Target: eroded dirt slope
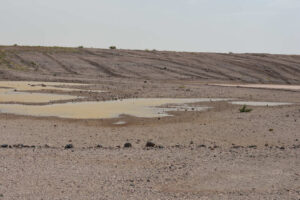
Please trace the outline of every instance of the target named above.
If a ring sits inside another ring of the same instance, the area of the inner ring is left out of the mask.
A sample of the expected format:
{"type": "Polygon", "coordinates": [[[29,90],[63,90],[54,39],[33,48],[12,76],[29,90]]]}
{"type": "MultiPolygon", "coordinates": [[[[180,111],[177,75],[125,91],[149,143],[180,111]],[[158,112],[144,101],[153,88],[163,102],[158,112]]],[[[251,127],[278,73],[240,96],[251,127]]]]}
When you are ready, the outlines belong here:
{"type": "Polygon", "coordinates": [[[81,48],[45,47],[23,47],[15,46],[11,47],[3,46],[0,49],[0,78],[3,79],[57,80],[88,81],[94,81],[105,78],[124,78],[139,79],[162,80],[176,80],[183,79],[218,82],[226,82],[231,81],[255,83],[269,83],[300,84],[300,55],[245,54],[198,53],[153,51],[123,50],[95,49],[81,48]]]}

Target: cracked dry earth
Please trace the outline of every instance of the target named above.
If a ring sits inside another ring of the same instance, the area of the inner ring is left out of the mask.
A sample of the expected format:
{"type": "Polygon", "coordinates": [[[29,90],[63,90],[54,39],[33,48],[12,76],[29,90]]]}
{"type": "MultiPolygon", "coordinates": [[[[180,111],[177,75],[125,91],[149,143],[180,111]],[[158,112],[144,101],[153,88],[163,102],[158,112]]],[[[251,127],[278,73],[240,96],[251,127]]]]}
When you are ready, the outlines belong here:
{"type": "MultiPolygon", "coordinates": [[[[92,76],[89,80],[88,71],[80,75],[80,67],[75,65],[69,70],[68,63],[72,61],[70,54],[83,57],[79,63],[92,71],[92,66],[101,64],[106,65],[111,55],[110,50],[78,50],[84,53],[62,52],[47,52],[50,56],[62,60],[53,64],[54,68],[50,68],[47,64],[49,56],[43,57],[45,50],[33,49],[26,47],[4,47],[9,62],[2,62],[1,80],[14,80],[68,82],[73,78],[67,73],[76,73],[73,82],[91,84],[83,86],[79,85],[71,87],[83,90],[35,91],[42,93],[46,92],[85,97],[73,101],[96,101],[129,98],[229,98],[239,101],[274,102],[287,102],[293,104],[274,106],[248,106],[253,110],[248,113],[240,113],[241,105],[230,104],[226,101],[191,103],[192,107],[202,106],[211,108],[203,111],[170,112],[171,116],[166,117],[144,118],[122,115],[118,118],[100,119],[68,119],[53,117],[39,117],[9,114],[1,110],[0,117],[0,199],[156,199],[300,199],[300,90],[229,87],[210,85],[216,82],[209,79],[177,78],[181,68],[180,59],[198,55],[184,53],[178,58],[171,53],[165,58],[158,59],[153,65],[164,61],[167,66],[168,60],[177,59],[178,62],[170,62],[167,68],[177,72],[167,72],[171,77],[165,79],[159,78],[160,74],[154,70],[145,77],[126,71],[131,60],[137,58],[136,62],[150,64],[144,60],[150,52],[122,51],[113,51],[118,53],[112,62],[119,63],[124,77],[120,77],[102,70],[103,77],[92,76]],[[16,63],[28,65],[28,71],[20,71],[16,63]],[[65,71],[54,76],[51,70],[65,71]],[[105,92],[93,92],[98,89],[105,92]],[[126,63],[123,59],[130,59],[126,63]]],[[[216,59],[201,54],[197,59],[210,63],[218,69],[218,62],[229,61],[236,55],[215,55],[216,59]]],[[[292,66],[284,71],[287,75],[290,69],[299,69],[296,57],[278,56],[279,63],[292,66]]],[[[274,84],[271,79],[264,81],[264,76],[257,72],[247,78],[247,72],[242,77],[255,83],[257,76],[263,83],[274,84]]],[[[269,63],[269,57],[277,58],[275,54],[259,57],[265,68],[269,63]]],[[[300,76],[290,74],[283,77],[288,78],[298,85],[300,76]]],[[[273,64],[274,71],[285,69],[283,65],[273,64]]],[[[252,55],[242,55],[237,58],[240,63],[252,55]]],[[[223,83],[237,83],[229,80],[224,76],[223,83]]],[[[154,52],[163,58],[166,53],[154,52]]],[[[203,69],[195,67],[195,74],[203,69]]],[[[278,79],[280,84],[285,84],[284,79],[278,79]]],[[[68,100],[62,100],[52,103],[63,103],[68,100]]],[[[189,68],[198,64],[193,61],[189,68]]],[[[16,104],[12,101],[6,104],[16,104]]],[[[220,78],[225,74],[219,73],[220,78]]]]}

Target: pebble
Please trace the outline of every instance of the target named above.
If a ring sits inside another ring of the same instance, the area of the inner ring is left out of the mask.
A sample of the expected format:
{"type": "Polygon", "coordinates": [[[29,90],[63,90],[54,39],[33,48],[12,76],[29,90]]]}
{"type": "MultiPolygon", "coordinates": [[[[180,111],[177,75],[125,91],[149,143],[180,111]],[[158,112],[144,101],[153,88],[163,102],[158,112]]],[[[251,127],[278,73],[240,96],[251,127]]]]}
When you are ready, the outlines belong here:
{"type": "Polygon", "coordinates": [[[155,147],[155,143],[149,141],[146,143],[146,147],[155,147]]]}
{"type": "Polygon", "coordinates": [[[132,146],[132,144],[130,143],[125,143],[124,146],[124,148],[131,148],[132,146]]]}
{"type": "Polygon", "coordinates": [[[74,148],[73,144],[67,144],[66,146],[65,144],[65,149],[70,149],[74,148]]]}

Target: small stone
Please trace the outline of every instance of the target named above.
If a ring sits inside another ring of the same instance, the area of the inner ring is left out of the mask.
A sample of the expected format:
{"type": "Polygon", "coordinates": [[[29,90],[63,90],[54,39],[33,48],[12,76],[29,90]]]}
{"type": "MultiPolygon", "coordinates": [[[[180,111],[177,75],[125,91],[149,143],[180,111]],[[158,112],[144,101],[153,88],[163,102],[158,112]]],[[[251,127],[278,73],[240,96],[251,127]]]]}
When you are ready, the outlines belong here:
{"type": "Polygon", "coordinates": [[[257,148],[257,145],[249,145],[248,148],[257,148]]]}
{"type": "Polygon", "coordinates": [[[284,150],[286,148],[282,146],[282,147],[279,148],[282,150],[284,150]]]}
{"type": "Polygon", "coordinates": [[[146,147],[155,147],[155,143],[149,141],[146,143],[146,147]]]}
{"type": "Polygon", "coordinates": [[[13,147],[18,148],[23,148],[25,146],[22,144],[16,144],[14,145],[13,146],[13,147]]]}
{"type": "Polygon", "coordinates": [[[102,148],[103,146],[99,144],[99,145],[96,146],[96,148],[102,148]]]}
{"type": "Polygon", "coordinates": [[[67,144],[66,146],[65,144],[65,149],[70,149],[74,148],[73,144],[67,144]]]}
{"type": "Polygon", "coordinates": [[[8,148],[8,144],[3,144],[2,143],[1,148],[8,148]]]}
{"type": "Polygon", "coordinates": [[[242,146],[238,145],[233,145],[232,148],[235,149],[244,148],[242,146]]]}
{"type": "Polygon", "coordinates": [[[124,146],[124,148],[131,148],[132,146],[132,144],[130,143],[125,143],[124,146]]]}
{"type": "Polygon", "coordinates": [[[198,145],[198,148],[205,148],[207,146],[203,144],[200,145],[198,145]]]}

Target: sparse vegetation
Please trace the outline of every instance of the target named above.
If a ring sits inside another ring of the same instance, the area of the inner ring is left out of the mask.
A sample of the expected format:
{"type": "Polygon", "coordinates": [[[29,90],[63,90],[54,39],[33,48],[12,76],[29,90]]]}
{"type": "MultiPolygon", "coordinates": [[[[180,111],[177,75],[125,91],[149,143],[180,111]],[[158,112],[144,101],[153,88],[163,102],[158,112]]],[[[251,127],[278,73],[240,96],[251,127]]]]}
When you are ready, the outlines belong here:
{"type": "Polygon", "coordinates": [[[108,48],[113,49],[117,49],[116,46],[111,46],[108,48]]]}
{"type": "Polygon", "coordinates": [[[77,47],[81,49],[85,47],[82,46],[77,47]]]}
{"type": "Polygon", "coordinates": [[[246,112],[250,112],[253,110],[249,108],[248,109],[246,105],[242,105],[244,106],[238,110],[242,113],[246,112]]]}

